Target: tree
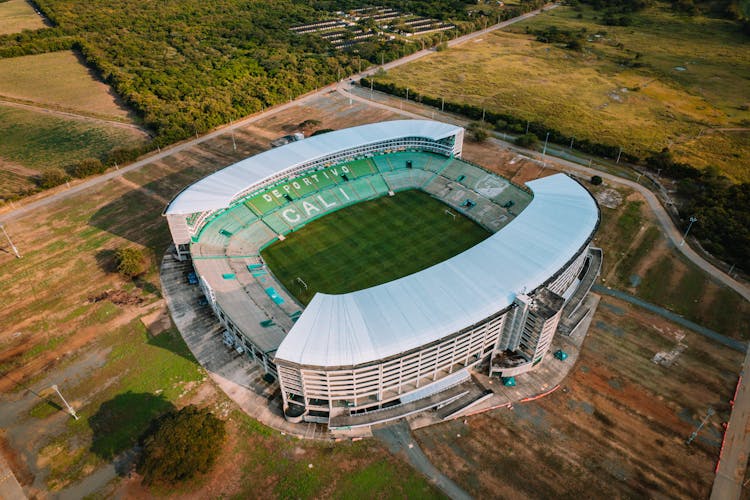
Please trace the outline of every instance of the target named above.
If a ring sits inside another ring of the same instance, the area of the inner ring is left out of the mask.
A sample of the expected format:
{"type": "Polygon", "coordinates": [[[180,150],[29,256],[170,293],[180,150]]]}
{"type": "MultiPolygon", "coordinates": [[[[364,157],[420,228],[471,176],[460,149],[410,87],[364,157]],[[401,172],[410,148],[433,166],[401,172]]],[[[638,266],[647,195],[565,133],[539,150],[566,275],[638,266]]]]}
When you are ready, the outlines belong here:
{"type": "Polygon", "coordinates": [[[590,180],[591,184],[597,186],[602,184],[603,182],[603,178],[597,175],[593,175],[590,180]]]}
{"type": "Polygon", "coordinates": [[[515,144],[519,146],[527,148],[531,148],[535,146],[538,142],[538,137],[532,133],[528,133],[523,135],[518,136],[515,140],[515,144]]]}
{"type": "Polygon", "coordinates": [[[137,472],[143,476],[143,483],[147,485],[157,482],[174,483],[188,479],[199,473],[205,473],[209,471],[220,452],[226,434],[225,423],[207,409],[190,405],[178,410],[173,410],[156,419],[141,441],[143,451],[137,465],[137,472]]]}
{"type": "Polygon", "coordinates": [[[80,161],[75,165],[72,172],[75,177],[79,178],[83,178],[91,175],[100,174],[104,172],[106,168],[99,159],[93,158],[89,158],[80,161]]]}
{"type": "Polygon", "coordinates": [[[38,178],[38,186],[44,189],[48,189],[59,185],[64,183],[69,180],[69,176],[62,170],[58,168],[51,168],[44,171],[38,178]]]}
{"type": "Polygon", "coordinates": [[[469,124],[468,129],[471,138],[476,142],[483,142],[489,137],[489,133],[486,127],[486,124],[481,122],[473,122],[469,124]]]}
{"type": "Polygon", "coordinates": [[[129,278],[133,278],[143,274],[146,270],[146,260],[141,249],[131,247],[123,247],[116,251],[117,270],[123,275],[129,278]]]}

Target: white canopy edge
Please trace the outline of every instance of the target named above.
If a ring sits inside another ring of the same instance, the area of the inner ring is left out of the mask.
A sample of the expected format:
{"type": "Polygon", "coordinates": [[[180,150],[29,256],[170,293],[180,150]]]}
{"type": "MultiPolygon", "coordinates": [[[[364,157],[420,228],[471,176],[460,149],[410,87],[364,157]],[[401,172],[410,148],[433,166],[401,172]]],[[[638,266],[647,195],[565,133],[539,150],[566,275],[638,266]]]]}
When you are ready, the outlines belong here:
{"type": "Polygon", "coordinates": [[[449,259],[417,273],[374,287],[342,295],[316,294],[278,349],[276,359],[307,366],[327,367],[360,365],[390,357],[433,342],[479,322],[509,306],[518,293],[528,293],[537,288],[561,270],[589,241],[599,221],[598,207],[592,196],[576,181],[562,173],[527,183],[535,195],[530,204],[507,226],[477,245],[449,259]]]}
{"type": "Polygon", "coordinates": [[[395,120],[364,125],[326,133],[295,142],[255,155],[216,172],[193,184],[178,194],[165,209],[164,215],[189,214],[227,208],[241,193],[246,192],[253,186],[279,174],[310,162],[356,147],[406,137],[422,137],[437,141],[460,133],[463,129],[457,126],[429,120],[395,120]]]}

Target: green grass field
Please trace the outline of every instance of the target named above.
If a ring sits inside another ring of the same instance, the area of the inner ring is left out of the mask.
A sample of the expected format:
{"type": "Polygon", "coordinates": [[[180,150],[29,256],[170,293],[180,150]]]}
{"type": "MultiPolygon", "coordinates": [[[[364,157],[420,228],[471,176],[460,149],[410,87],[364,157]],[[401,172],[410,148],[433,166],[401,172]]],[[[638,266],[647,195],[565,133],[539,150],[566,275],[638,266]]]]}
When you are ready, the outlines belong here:
{"type": "Polygon", "coordinates": [[[675,14],[667,4],[657,3],[633,16],[633,25],[625,27],[601,25],[602,13],[581,5],[580,12],[570,7],[560,7],[508,28],[389,71],[378,80],[416,89],[422,94],[455,102],[467,103],[545,124],[579,140],[584,138],[622,146],[627,151],[643,155],[669,146],[679,160],[701,168],[713,164],[738,181],[750,180],[750,136],[747,132],[750,115],[747,90],[750,80],[750,48],[734,22],[706,17],[689,17],[675,14]],[[582,51],[567,50],[558,45],[539,42],[525,30],[545,30],[551,27],[576,32],[585,31],[582,51]]]}
{"type": "Polygon", "coordinates": [[[38,105],[75,113],[128,122],[128,110],[117,103],[115,96],[108,85],[94,78],[92,71],[85,66],[79,56],[72,51],[55,52],[19,57],[0,59],[0,97],[27,102],[32,102],[38,105]],[[54,75],[54,78],[45,78],[44,75],[54,75]]]}
{"type": "Polygon", "coordinates": [[[489,232],[471,220],[458,214],[454,218],[446,214],[447,206],[422,191],[410,190],[363,203],[335,212],[313,222],[264,250],[261,255],[282,284],[304,304],[308,303],[316,292],[336,294],[346,293],[384,283],[419,271],[449,258],[475,245],[489,236],[489,232]],[[298,276],[309,286],[305,291],[297,281],[298,276]]]}
{"type": "Polygon", "coordinates": [[[91,121],[68,118],[30,110],[0,105],[0,169],[0,178],[8,181],[0,183],[0,198],[11,196],[30,186],[29,176],[2,168],[3,160],[23,166],[27,169],[39,171],[53,167],[65,167],[85,158],[102,158],[113,149],[119,147],[132,147],[142,144],[145,139],[144,135],[131,129],[91,121]]]}
{"type": "Polygon", "coordinates": [[[26,0],[9,0],[5,2],[0,2],[0,34],[7,34],[20,32],[23,30],[33,30],[43,28],[44,24],[41,17],[34,12],[34,10],[26,0]]]}

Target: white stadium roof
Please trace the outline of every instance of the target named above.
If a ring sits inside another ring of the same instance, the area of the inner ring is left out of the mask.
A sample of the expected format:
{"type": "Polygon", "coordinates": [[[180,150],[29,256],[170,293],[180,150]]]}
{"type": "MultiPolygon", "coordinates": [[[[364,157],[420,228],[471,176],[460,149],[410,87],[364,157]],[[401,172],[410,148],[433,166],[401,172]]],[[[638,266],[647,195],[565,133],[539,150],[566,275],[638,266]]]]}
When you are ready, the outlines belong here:
{"type": "Polygon", "coordinates": [[[417,273],[367,289],[341,295],[316,294],[278,349],[276,358],[303,365],[332,367],[357,365],[382,359],[425,345],[479,322],[510,305],[518,293],[530,293],[563,268],[589,240],[598,222],[598,209],[591,195],[577,182],[562,173],[527,183],[534,193],[532,202],[507,226],[477,245],[452,258],[417,273]]]}
{"type": "Polygon", "coordinates": [[[227,208],[235,197],[255,184],[283,171],[347,149],[388,140],[412,136],[422,137],[437,140],[457,134],[461,127],[429,120],[396,120],[369,124],[318,135],[258,154],[223,169],[193,184],[175,197],[165,210],[165,215],[184,214],[227,208]]]}

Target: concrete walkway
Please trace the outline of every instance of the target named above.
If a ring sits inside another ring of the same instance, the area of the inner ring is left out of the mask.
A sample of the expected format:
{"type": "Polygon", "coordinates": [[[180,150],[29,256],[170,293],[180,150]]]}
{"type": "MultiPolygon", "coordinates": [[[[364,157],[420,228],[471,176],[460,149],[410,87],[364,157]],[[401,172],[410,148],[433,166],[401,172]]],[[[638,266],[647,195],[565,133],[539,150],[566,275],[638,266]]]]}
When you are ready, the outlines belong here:
{"type": "Polygon", "coordinates": [[[4,457],[0,453],[0,499],[7,500],[24,500],[27,498],[11,469],[4,457]]]}
{"type": "Polygon", "coordinates": [[[592,288],[593,291],[600,294],[607,295],[620,299],[643,308],[659,315],[671,321],[681,325],[725,346],[740,352],[746,352],[748,343],[728,337],[686,319],[681,316],[666,309],[647,302],[624,292],[600,285],[596,284],[592,288]]]}
{"type": "MultiPolygon", "coordinates": [[[[734,290],[750,302],[750,288],[731,277],[701,257],[687,244],[680,245],[682,238],[682,233],[675,225],[656,195],[647,188],[638,183],[597,169],[584,166],[569,160],[547,154],[547,160],[555,163],[564,168],[583,174],[587,177],[597,175],[608,181],[629,187],[642,195],[655,215],[660,226],[667,237],[673,243],[675,248],[701,269],[718,281],[734,290]]],[[[412,102],[412,111],[407,111],[383,102],[376,102],[363,96],[358,95],[358,89],[352,89],[349,83],[343,82],[337,88],[338,92],[353,100],[396,113],[406,117],[424,119],[435,113],[432,109],[424,105],[418,105],[412,102]],[[413,111],[424,111],[417,113],[413,111]]],[[[519,147],[508,142],[495,138],[490,138],[489,141],[507,149],[534,159],[539,160],[541,156],[539,152],[519,147]]],[[[465,126],[469,120],[453,117],[446,121],[465,126]]],[[[445,119],[449,114],[440,112],[441,118],[445,119]]],[[[399,99],[391,96],[395,101],[399,99]]]]}
{"type": "Polygon", "coordinates": [[[428,480],[450,498],[454,500],[468,500],[472,498],[448,477],[443,474],[432,464],[411,435],[409,425],[402,420],[373,430],[373,436],[384,443],[392,454],[402,454],[409,464],[426,476],[428,480]]]}
{"type": "Polygon", "coordinates": [[[716,470],[716,474],[710,498],[712,500],[734,500],[741,498],[744,478],[750,452],[750,434],[747,429],[750,424],[750,372],[750,350],[748,350],[735,394],[733,410],[725,433],[716,470]]]}

